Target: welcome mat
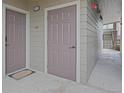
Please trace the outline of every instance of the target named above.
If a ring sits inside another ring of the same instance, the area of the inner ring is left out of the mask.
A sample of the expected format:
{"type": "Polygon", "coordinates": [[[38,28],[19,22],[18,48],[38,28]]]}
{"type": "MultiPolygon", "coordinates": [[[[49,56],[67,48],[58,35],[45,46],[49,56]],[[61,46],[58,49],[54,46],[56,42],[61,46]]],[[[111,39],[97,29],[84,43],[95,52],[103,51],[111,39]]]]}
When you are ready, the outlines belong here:
{"type": "Polygon", "coordinates": [[[32,74],[35,73],[34,71],[27,69],[20,71],[10,75],[9,76],[14,79],[19,80],[32,74]]]}

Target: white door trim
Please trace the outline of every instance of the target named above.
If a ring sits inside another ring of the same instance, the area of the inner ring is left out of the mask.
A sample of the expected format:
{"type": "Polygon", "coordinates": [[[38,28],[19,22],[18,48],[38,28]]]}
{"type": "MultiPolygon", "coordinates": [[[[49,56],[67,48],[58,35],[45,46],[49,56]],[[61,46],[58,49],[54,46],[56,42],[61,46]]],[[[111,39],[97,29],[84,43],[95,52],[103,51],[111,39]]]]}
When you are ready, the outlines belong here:
{"type": "Polygon", "coordinates": [[[3,17],[2,23],[3,21],[2,25],[3,24],[2,41],[2,46],[3,44],[2,49],[2,53],[3,57],[2,55],[3,61],[2,59],[3,63],[2,66],[3,64],[3,75],[5,78],[6,74],[6,69],[5,65],[6,67],[5,56],[6,56],[5,51],[5,42],[6,28],[6,9],[8,9],[19,12],[20,13],[26,14],[26,68],[30,68],[30,24],[29,26],[30,22],[30,13],[27,11],[23,10],[19,8],[17,8],[13,6],[5,4],[4,3],[2,7],[3,7],[2,11],[3,17]]]}
{"type": "Polygon", "coordinates": [[[77,27],[76,25],[77,29],[77,32],[76,30],[77,34],[76,39],[77,39],[76,44],[77,42],[77,46],[76,50],[77,48],[76,53],[76,82],[80,83],[80,0],[76,1],[64,4],[51,7],[45,9],[45,23],[44,21],[45,27],[45,73],[47,73],[47,16],[48,16],[47,12],[50,10],[61,8],[68,7],[66,6],[76,5],[77,7],[77,27]]]}

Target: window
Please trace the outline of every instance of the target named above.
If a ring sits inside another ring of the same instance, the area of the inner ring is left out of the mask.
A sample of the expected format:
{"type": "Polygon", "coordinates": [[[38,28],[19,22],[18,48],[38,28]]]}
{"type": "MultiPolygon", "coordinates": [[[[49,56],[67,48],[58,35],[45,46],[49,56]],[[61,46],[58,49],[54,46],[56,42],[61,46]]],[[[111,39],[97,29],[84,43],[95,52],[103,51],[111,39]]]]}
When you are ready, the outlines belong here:
{"type": "Polygon", "coordinates": [[[106,24],[108,25],[104,25],[103,29],[113,29],[113,24],[106,24]]]}

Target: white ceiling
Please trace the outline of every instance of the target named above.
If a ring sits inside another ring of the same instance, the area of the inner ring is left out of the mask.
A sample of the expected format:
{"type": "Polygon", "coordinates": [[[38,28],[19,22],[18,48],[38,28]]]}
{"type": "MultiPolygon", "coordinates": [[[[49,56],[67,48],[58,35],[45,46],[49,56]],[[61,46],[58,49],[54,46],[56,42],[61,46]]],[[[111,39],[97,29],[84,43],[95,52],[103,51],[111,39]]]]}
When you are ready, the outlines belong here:
{"type": "Polygon", "coordinates": [[[98,0],[99,2],[99,6],[102,13],[103,21],[104,24],[110,23],[118,21],[120,21],[120,19],[122,15],[122,0],[98,0]]]}

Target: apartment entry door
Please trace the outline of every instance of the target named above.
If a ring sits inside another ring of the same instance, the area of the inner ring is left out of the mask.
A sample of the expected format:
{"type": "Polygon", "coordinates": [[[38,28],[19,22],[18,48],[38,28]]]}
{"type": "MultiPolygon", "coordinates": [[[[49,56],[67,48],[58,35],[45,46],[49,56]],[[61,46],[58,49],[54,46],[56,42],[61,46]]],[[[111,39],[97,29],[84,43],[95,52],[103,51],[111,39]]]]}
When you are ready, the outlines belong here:
{"type": "Polygon", "coordinates": [[[61,77],[67,79],[71,80],[76,81],[76,5],[71,5],[73,6],[70,6],[62,8],[50,10],[47,11],[47,56],[48,60],[47,65],[47,69],[48,73],[61,77]]]}
{"type": "Polygon", "coordinates": [[[20,13],[7,9],[6,12],[6,35],[5,39],[6,43],[5,41],[6,51],[6,74],[11,73],[18,70],[26,67],[26,15],[21,13],[20,13]]]}

